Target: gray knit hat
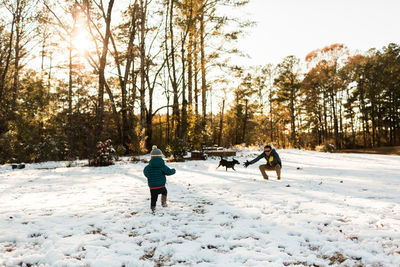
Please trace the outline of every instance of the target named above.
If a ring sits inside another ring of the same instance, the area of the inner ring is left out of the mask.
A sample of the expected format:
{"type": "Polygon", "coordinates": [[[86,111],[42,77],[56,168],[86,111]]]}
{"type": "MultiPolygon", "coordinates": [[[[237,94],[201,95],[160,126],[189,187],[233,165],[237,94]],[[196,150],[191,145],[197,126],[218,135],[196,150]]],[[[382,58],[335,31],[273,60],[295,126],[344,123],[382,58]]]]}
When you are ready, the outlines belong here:
{"type": "Polygon", "coordinates": [[[156,145],[153,145],[152,148],[152,150],[150,154],[151,156],[151,158],[156,157],[163,157],[162,151],[159,149],[158,149],[156,145]]]}

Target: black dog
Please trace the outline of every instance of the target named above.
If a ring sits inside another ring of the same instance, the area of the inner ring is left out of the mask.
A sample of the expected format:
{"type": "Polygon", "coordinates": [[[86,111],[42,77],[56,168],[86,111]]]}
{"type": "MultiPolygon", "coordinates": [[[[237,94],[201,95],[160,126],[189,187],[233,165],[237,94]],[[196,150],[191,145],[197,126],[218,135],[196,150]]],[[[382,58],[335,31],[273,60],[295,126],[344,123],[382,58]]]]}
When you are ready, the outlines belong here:
{"type": "Polygon", "coordinates": [[[235,159],[234,159],[231,161],[226,160],[221,157],[221,159],[218,166],[216,167],[218,168],[220,166],[226,167],[226,172],[228,168],[231,168],[236,171],[234,168],[235,164],[241,164],[235,159]]]}

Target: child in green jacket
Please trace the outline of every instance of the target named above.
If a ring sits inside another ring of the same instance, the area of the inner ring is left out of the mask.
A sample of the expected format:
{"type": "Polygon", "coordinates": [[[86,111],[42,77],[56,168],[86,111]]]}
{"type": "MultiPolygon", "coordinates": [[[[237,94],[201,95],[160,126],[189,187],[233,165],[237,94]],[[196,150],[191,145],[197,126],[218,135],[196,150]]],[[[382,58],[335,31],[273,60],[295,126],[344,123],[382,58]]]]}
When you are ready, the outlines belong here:
{"type": "Polygon", "coordinates": [[[160,193],[161,195],[161,203],[163,207],[167,207],[167,190],[165,186],[166,182],[166,175],[172,175],[176,173],[176,170],[172,168],[172,169],[166,166],[164,161],[162,158],[163,155],[161,150],[157,148],[157,146],[153,144],[152,150],[150,154],[151,155],[151,159],[148,165],[144,169],[144,174],[147,178],[151,196],[151,209],[154,213],[155,209],[157,200],[160,193]]]}

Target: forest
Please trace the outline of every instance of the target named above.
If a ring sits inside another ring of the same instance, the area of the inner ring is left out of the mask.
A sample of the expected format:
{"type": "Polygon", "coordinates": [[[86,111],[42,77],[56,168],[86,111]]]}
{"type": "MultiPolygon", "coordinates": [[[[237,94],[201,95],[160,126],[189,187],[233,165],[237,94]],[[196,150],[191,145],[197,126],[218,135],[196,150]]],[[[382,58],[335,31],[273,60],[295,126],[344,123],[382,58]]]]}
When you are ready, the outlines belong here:
{"type": "Polygon", "coordinates": [[[94,157],[99,143],[110,140],[118,155],[139,155],[148,152],[154,143],[169,155],[181,156],[186,152],[211,146],[226,147],[272,144],[278,148],[325,149],[365,148],[400,145],[400,45],[395,43],[357,53],[350,52],[346,44],[336,43],[310,51],[303,59],[289,55],[278,64],[270,64],[267,58],[262,66],[247,66],[234,64],[232,58],[247,56],[236,45],[237,39],[246,38],[246,31],[254,26],[254,22],[241,16],[239,11],[249,0],[133,0],[129,1],[99,0],[0,0],[0,164],[11,162],[35,162],[94,157]]]}

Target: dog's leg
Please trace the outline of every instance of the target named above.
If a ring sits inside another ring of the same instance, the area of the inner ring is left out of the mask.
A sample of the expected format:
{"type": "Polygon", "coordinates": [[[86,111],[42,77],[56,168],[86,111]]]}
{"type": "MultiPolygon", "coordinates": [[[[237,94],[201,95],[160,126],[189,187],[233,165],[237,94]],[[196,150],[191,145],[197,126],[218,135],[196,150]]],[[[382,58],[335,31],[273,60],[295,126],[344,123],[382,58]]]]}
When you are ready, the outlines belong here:
{"type": "Polygon", "coordinates": [[[218,166],[216,168],[217,170],[220,165],[221,167],[221,161],[218,166]]]}
{"type": "Polygon", "coordinates": [[[234,166],[231,168],[236,171],[234,168],[234,166]]]}

